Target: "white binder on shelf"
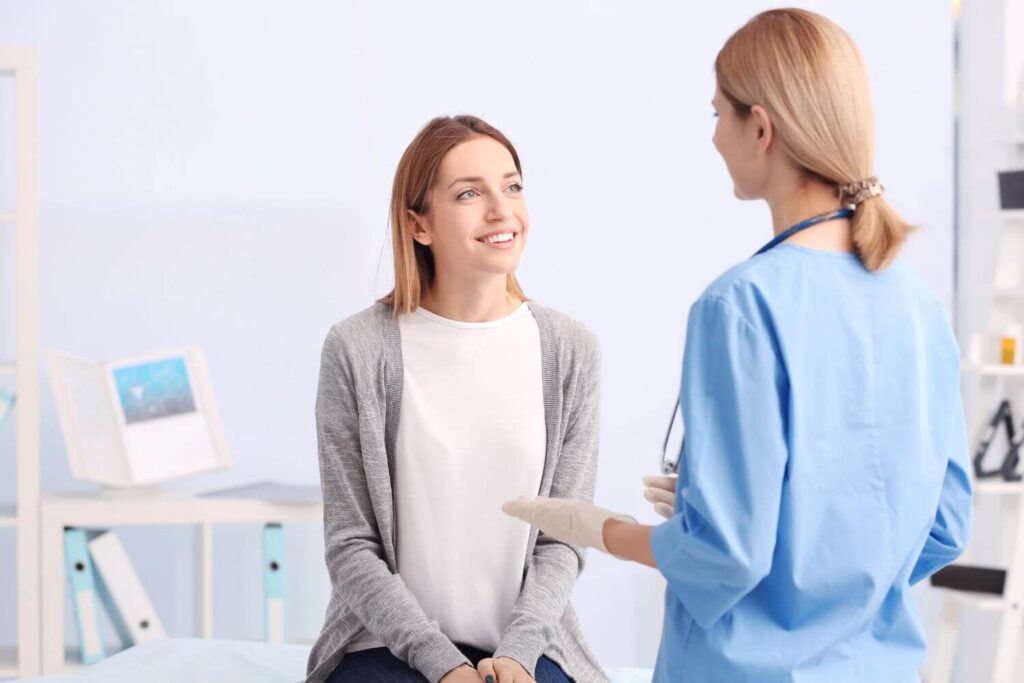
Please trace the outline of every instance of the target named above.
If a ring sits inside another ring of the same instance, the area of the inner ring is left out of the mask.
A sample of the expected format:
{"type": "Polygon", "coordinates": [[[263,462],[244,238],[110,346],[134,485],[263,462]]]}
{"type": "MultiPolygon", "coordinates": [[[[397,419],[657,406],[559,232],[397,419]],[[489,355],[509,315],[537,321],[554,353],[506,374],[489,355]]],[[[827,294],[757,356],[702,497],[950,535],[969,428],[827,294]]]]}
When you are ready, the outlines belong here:
{"type": "Polygon", "coordinates": [[[118,536],[112,532],[106,532],[89,541],[89,551],[98,574],[98,591],[113,622],[126,646],[161,638],[166,638],[167,634],[118,536]]]}

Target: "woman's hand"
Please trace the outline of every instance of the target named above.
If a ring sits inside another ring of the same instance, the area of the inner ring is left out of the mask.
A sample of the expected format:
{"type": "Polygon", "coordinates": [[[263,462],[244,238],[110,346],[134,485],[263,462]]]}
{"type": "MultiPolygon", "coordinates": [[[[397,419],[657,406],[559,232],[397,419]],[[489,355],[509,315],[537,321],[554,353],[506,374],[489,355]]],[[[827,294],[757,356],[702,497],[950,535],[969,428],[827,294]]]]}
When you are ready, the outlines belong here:
{"type": "Polygon", "coordinates": [[[644,498],[653,504],[655,512],[667,519],[673,517],[678,477],[676,476],[644,476],[643,480],[644,486],[644,498]]]}
{"type": "Polygon", "coordinates": [[[522,497],[515,500],[505,502],[502,507],[504,513],[530,523],[546,535],[570,544],[585,547],[590,547],[607,552],[603,538],[604,524],[609,519],[637,523],[632,517],[615,513],[584,501],[558,498],[538,497],[534,498],[522,497]]]}
{"type": "Polygon", "coordinates": [[[479,661],[477,670],[484,683],[535,683],[534,679],[517,660],[506,657],[494,659],[489,658],[479,661]]]}
{"type": "Polygon", "coordinates": [[[464,664],[447,673],[440,681],[440,683],[481,683],[482,679],[481,675],[471,665],[464,664]]]}

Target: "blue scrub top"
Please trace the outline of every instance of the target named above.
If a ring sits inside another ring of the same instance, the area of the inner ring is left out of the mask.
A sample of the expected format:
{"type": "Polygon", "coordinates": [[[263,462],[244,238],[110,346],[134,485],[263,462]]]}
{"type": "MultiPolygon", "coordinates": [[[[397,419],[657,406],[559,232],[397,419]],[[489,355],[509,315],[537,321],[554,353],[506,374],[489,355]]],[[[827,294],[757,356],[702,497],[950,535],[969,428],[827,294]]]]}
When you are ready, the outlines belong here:
{"type": "Polygon", "coordinates": [[[690,310],[680,392],[686,429],[675,516],[654,530],[651,542],[657,565],[667,580],[664,628],[654,681],[661,682],[777,683],[909,682],[917,680],[916,670],[925,653],[925,641],[910,587],[961,555],[971,526],[971,487],[960,385],[958,348],[942,306],[912,272],[897,263],[876,274],[866,270],[855,255],[814,250],[785,243],[730,270],[710,286],[690,310]]]}

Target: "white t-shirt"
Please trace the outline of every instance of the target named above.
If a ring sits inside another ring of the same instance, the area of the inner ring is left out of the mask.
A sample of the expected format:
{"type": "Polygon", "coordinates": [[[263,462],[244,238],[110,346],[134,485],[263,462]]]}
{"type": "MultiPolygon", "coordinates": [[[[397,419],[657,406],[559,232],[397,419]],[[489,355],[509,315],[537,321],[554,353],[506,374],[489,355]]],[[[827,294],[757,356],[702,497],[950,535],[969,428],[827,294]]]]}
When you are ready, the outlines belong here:
{"type": "MultiPolygon", "coordinates": [[[[448,320],[423,309],[399,317],[404,375],[395,472],[398,572],[430,620],[436,620],[442,632],[454,641],[492,652],[498,645],[521,587],[530,527],[501,513],[501,502],[524,495],[538,495],[544,465],[546,437],[539,330],[528,305],[522,303],[515,312],[497,321],[470,323],[448,320]]],[[[363,638],[349,651],[382,645],[363,638]]]]}

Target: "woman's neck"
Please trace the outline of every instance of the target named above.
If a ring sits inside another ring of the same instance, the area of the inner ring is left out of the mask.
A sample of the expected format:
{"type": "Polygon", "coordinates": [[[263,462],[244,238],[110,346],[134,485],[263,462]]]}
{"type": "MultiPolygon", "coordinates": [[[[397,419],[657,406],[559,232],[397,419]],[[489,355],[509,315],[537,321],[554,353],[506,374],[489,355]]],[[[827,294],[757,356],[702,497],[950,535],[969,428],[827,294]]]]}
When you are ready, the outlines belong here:
{"type": "MultiPolygon", "coordinates": [[[[774,232],[776,236],[796,224],[811,217],[836,211],[841,208],[836,191],[833,187],[818,181],[805,179],[781,190],[774,195],[766,198],[771,212],[774,232]]],[[[850,252],[855,250],[852,236],[850,220],[845,217],[817,224],[789,238],[787,242],[820,250],[850,252]]]]}
{"type": "Polygon", "coordinates": [[[481,280],[457,280],[444,277],[438,272],[432,285],[421,298],[420,305],[430,312],[442,317],[463,322],[486,322],[501,319],[515,310],[521,302],[515,297],[507,292],[507,276],[503,274],[481,280]]]}

